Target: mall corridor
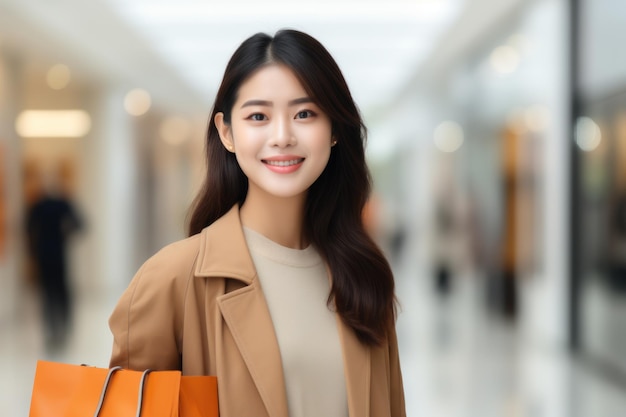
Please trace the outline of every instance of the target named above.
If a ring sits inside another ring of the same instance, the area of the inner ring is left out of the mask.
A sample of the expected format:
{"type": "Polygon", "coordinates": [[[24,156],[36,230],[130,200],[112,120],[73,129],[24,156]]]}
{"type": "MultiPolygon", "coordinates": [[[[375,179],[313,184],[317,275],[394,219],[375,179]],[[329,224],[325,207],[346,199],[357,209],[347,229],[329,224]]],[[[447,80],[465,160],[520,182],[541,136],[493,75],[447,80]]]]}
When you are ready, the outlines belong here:
{"type": "Polygon", "coordinates": [[[107,367],[112,343],[107,321],[116,301],[139,267],[161,248],[187,236],[188,212],[208,172],[205,157],[206,127],[228,60],[236,46],[253,34],[295,28],[318,38],[336,60],[367,128],[366,158],[372,180],[372,193],[362,214],[368,231],[388,255],[395,274],[399,304],[397,325],[408,417],[626,417],[626,54],[621,53],[626,35],[626,1],[612,0],[323,0],[308,2],[234,0],[224,3],[207,0],[0,0],[0,417],[27,417],[37,359],[107,367]],[[55,245],[36,248],[34,236],[51,223],[64,232],[55,245]],[[43,220],[41,207],[53,194],[63,212],[53,220],[43,220]],[[44,274],[62,276],[70,291],[46,292],[44,274]],[[73,318],[65,342],[64,321],[68,310],[73,318]]]}

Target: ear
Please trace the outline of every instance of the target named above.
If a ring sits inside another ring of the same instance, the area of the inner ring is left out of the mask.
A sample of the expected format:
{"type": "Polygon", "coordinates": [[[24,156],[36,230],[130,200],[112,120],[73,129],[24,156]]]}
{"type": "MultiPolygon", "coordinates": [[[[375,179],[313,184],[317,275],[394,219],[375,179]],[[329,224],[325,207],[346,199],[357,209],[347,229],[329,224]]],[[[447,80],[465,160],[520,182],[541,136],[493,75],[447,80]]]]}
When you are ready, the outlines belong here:
{"type": "Polygon", "coordinates": [[[233,142],[231,127],[225,122],[223,113],[219,112],[214,116],[214,121],[222,143],[227,150],[234,153],[234,140],[233,142]]]}

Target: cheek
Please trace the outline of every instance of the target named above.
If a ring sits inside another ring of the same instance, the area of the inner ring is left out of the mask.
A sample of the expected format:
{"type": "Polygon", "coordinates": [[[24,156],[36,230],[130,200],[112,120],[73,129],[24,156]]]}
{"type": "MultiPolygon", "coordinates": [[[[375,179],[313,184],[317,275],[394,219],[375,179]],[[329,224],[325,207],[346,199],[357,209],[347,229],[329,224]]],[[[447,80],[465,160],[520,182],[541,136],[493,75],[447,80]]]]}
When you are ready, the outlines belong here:
{"type": "Polygon", "coordinates": [[[254,148],[259,146],[259,144],[263,142],[263,134],[259,129],[247,128],[244,126],[233,129],[233,141],[238,152],[247,153],[253,152],[256,150],[254,148]]]}
{"type": "Polygon", "coordinates": [[[330,128],[324,128],[319,130],[316,135],[315,147],[317,152],[323,155],[326,155],[327,160],[329,158],[331,150],[331,143],[332,137],[331,139],[332,134],[330,128]]]}
{"type": "Polygon", "coordinates": [[[319,162],[320,169],[323,170],[327,164],[331,154],[330,139],[316,142],[314,152],[317,155],[317,159],[319,162]]]}

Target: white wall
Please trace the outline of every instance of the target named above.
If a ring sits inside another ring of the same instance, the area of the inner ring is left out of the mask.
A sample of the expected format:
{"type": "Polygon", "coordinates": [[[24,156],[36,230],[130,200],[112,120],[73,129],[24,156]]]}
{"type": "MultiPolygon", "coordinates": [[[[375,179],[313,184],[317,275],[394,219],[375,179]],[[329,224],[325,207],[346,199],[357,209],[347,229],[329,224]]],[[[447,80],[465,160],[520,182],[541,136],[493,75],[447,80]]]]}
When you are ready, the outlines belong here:
{"type": "Polygon", "coordinates": [[[134,256],[135,252],[136,238],[134,219],[137,192],[136,169],[136,138],[133,131],[133,119],[124,111],[123,102],[125,91],[113,88],[99,90],[95,95],[90,110],[93,122],[93,129],[85,139],[82,171],[84,174],[79,199],[85,211],[86,227],[84,245],[78,249],[78,276],[82,277],[78,285],[83,287],[108,290],[116,292],[127,285],[135,272],[136,264],[134,256]]]}
{"type": "Polygon", "coordinates": [[[536,31],[537,39],[541,39],[542,52],[538,58],[544,64],[540,66],[544,84],[545,103],[550,112],[550,117],[545,139],[545,153],[542,161],[543,169],[543,219],[540,226],[544,231],[543,250],[544,266],[540,274],[532,279],[524,281],[522,325],[527,335],[534,339],[560,346],[566,346],[568,334],[569,277],[568,273],[569,253],[569,182],[568,178],[570,145],[568,134],[569,113],[568,88],[568,49],[567,22],[561,17],[567,15],[567,5],[565,1],[558,0],[542,1],[530,11],[528,18],[530,29],[536,31]],[[550,32],[551,36],[542,35],[550,32]]]}
{"type": "Polygon", "coordinates": [[[23,220],[22,215],[21,169],[20,148],[20,142],[14,131],[13,122],[17,114],[18,96],[17,88],[19,77],[19,63],[16,57],[7,51],[2,49],[0,44],[0,144],[3,154],[0,164],[2,187],[6,193],[5,198],[7,213],[5,228],[7,232],[6,252],[0,260],[0,322],[14,314],[18,297],[21,261],[22,229],[23,220]]]}

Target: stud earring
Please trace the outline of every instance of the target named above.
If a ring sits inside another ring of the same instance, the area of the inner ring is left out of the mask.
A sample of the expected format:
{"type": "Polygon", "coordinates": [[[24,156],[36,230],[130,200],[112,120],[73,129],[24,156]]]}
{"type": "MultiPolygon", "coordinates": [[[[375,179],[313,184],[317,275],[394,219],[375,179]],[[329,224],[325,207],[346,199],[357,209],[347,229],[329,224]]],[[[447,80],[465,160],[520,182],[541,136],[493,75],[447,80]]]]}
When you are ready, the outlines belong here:
{"type": "Polygon", "coordinates": [[[333,139],[331,142],[331,147],[333,147],[337,144],[337,140],[333,139]]]}

